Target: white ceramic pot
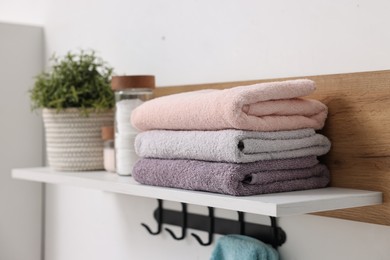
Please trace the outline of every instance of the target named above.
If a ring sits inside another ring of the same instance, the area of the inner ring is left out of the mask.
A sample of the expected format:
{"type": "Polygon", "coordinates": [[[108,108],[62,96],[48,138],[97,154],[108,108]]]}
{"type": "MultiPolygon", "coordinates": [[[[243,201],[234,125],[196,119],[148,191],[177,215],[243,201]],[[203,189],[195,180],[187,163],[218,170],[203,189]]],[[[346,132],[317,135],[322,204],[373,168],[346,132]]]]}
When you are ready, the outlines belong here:
{"type": "Polygon", "coordinates": [[[76,108],[70,108],[59,112],[54,109],[43,109],[42,112],[45,129],[46,147],[48,162],[49,166],[55,170],[64,171],[76,171],[99,170],[104,169],[103,160],[103,141],[101,135],[101,126],[113,126],[114,122],[114,111],[95,113],[90,112],[88,116],[84,116],[80,114],[80,110],[76,108]]]}

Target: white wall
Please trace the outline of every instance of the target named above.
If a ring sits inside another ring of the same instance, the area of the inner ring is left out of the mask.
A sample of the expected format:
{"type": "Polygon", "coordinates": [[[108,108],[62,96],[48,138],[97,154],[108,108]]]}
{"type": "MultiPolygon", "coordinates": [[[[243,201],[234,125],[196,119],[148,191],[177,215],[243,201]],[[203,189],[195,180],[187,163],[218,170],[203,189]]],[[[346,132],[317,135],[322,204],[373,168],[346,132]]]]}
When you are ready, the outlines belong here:
{"type": "Polygon", "coordinates": [[[118,73],[156,73],[159,85],[244,80],[277,77],[350,72],[389,69],[390,52],[388,48],[390,41],[390,35],[388,31],[390,2],[385,0],[348,0],[338,1],[306,0],[291,1],[239,0],[189,0],[185,1],[175,0],[168,1],[158,0],[101,1],[85,0],[74,1],[54,0],[49,2],[47,17],[45,24],[47,35],[47,49],[50,54],[54,51],[62,53],[70,49],[89,47],[97,49],[116,69],[118,73]]]}
{"type": "Polygon", "coordinates": [[[19,181],[11,179],[11,169],[16,168],[38,166],[42,166],[42,125],[40,117],[31,112],[28,90],[33,86],[33,76],[42,70],[43,64],[43,28],[37,27],[0,23],[0,116],[1,120],[0,151],[0,260],[36,260],[41,259],[42,189],[42,184],[19,181]]]}
{"type": "MultiPolygon", "coordinates": [[[[388,30],[390,1],[348,0],[338,1],[306,0],[291,1],[227,0],[173,0],[169,1],[157,0],[100,1],[86,0],[73,1],[53,0],[46,3],[43,22],[46,30],[47,55],[53,52],[61,53],[79,48],[93,48],[116,68],[117,73],[137,74],[146,73],[156,74],[158,85],[167,85],[244,80],[280,77],[390,69],[390,35],[388,30]]],[[[181,242],[173,241],[168,234],[152,237],[140,227],[139,222],[154,223],[150,215],[156,204],[154,200],[116,195],[97,191],[50,185],[47,191],[46,260],[108,259],[207,259],[213,247],[201,247],[191,237],[181,242]]],[[[390,227],[381,226],[307,215],[280,219],[280,224],[287,234],[289,240],[280,249],[283,259],[291,260],[364,259],[385,260],[390,254],[390,227]]],[[[254,221],[258,216],[250,215],[254,221]]]]}
{"type": "Polygon", "coordinates": [[[22,24],[37,25],[42,25],[45,17],[47,4],[48,0],[36,0],[32,1],[28,0],[0,0],[0,21],[2,22],[22,24]]]}

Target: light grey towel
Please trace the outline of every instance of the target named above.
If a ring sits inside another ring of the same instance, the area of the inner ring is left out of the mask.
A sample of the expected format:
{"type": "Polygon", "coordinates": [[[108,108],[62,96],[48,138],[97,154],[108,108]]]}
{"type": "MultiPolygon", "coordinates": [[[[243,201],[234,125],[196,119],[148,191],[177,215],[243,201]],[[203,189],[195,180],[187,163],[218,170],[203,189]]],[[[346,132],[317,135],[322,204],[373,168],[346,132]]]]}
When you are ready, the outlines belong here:
{"type": "Polygon", "coordinates": [[[266,132],[261,132],[234,130],[206,131],[183,131],[155,130],[143,132],[137,135],[135,142],[136,153],[141,157],[169,159],[187,159],[241,163],[255,162],[261,160],[267,160],[293,158],[316,155],[314,156],[319,156],[325,154],[330,150],[331,143],[325,136],[318,134],[312,129],[299,129],[301,130],[266,132]]]}

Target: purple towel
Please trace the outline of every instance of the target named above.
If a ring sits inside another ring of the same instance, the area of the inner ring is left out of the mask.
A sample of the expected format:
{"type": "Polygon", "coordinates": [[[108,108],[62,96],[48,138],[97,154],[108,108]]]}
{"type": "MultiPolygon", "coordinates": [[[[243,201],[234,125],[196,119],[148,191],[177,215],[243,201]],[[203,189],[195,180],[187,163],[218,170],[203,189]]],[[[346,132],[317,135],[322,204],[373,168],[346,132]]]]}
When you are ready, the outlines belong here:
{"type": "Polygon", "coordinates": [[[261,194],[302,190],[325,187],[329,182],[329,172],[325,165],[319,164],[315,156],[275,160],[260,161],[242,164],[188,160],[150,159],[141,159],[134,166],[132,174],[135,180],[143,184],[158,186],[171,187],[192,190],[196,190],[213,192],[238,196],[243,196],[261,194]]]}

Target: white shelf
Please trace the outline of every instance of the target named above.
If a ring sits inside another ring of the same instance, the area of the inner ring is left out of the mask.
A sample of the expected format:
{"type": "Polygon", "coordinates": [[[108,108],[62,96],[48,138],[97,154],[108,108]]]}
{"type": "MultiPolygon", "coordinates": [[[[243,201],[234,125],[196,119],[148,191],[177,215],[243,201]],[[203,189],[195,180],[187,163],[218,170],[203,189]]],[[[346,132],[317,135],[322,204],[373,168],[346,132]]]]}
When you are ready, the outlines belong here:
{"type": "Polygon", "coordinates": [[[382,193],[380,192],[339,188],[332,187],[320,189],[251,196],[238,197],[213,193],[142,185],[138,183],[131,177],[124,177],[103,171],[87,172],[60,172],[54,171],[48,168],[28,168],[24,169],[14,169],[11,176],[16,179],[55,184],[62,184],[94,189],[110,192],[179,202],[245,212],[277,217],[283,216],[294,215],[354,207],[373,205],[382,203],[382,193]]]}

